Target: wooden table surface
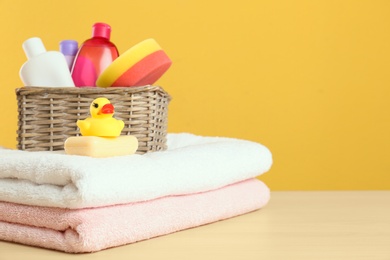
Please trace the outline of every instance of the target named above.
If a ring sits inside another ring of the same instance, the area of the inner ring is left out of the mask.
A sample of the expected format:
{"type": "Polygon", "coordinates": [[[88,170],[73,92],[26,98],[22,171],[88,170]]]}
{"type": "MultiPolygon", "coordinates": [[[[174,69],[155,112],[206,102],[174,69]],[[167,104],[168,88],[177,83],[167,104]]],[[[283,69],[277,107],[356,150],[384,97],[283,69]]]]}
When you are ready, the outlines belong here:
{"type": "Polygon", "coordinates": [[[329,192],[272,192],[270,203],[264,208],[258,211],[230,219],[156,238],[132,244],[89,254],[68,254],[60,252],[5,242],[0,242],[0,260],[39,260],[98,259],[105,260],[136,259],[178,259],[182,260],[201,259],[233,259],[237,260],[284,259],[325,259],[329,260],[340,259],[365,259],[369,260],[382,259],[390,260],[390,191],[341,191],[329,192]]]}

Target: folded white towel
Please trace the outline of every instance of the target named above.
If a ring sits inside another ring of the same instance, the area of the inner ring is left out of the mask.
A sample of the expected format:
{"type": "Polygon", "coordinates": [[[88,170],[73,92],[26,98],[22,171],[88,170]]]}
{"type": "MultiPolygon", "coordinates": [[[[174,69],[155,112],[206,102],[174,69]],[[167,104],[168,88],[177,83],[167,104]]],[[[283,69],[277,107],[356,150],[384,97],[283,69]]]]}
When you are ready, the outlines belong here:
{"type": "Polygon", "coordinates": [[[213,137],[204,137],[181,133],[183,134],[168,134],[168,150],[140,155],[134,155],[105,158],[96,158],[66,155],[62,152],[31,152],[14,150],[0,149],[0,200],[10,202],[31,205],[67,208],[76,208],[95,207],[125,203],[144,201],[170,195],[180,195],[212,190],[230,184],[255,177],[269,170],[272,163],[272,157],[270,151],[263,145],[249,141],[229,138],[213,137]]]}

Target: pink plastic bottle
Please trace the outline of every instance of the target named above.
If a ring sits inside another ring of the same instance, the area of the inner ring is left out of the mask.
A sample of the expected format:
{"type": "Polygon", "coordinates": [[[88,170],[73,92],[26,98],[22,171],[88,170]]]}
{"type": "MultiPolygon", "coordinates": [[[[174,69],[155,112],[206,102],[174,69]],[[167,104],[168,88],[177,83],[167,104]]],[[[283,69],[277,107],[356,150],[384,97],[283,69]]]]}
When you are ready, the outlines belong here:
{"type": "Polygon", "coordinates": [[[107,24],[103,23],[95,23],[93,26],[92,37],[84,42],[80,47],[76,56],[72,70],[72,77],[76,87],[92,87],[96,86],[96,81],[99,75],[105,70],[107,66],[111,64],[119,55],[117,48],[110,40],[111,27],[107,24]]]}

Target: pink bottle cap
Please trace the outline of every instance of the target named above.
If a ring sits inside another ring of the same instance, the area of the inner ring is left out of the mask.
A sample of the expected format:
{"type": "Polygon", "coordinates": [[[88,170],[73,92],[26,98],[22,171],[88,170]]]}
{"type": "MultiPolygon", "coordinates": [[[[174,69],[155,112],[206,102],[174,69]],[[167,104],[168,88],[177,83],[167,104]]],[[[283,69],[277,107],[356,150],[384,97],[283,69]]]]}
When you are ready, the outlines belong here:
{"type": "Polygon", "coordinates": [[[108,39],[110,39],[111,28],[108,24],[102,23],[95,23],[93,26],[92,36],[95,37],[102,37],[108,39]]]}

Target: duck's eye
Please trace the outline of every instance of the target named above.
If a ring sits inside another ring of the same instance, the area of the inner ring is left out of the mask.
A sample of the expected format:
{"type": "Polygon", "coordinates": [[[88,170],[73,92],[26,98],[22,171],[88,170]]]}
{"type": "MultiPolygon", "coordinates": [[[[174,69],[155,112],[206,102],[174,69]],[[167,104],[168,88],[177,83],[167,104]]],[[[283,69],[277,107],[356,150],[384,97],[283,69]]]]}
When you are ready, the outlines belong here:
{"type": "Polygon", "coordinates": [[[96,103],[93,103],[93,107],[98,108],[100,106],[96,103]]]}

